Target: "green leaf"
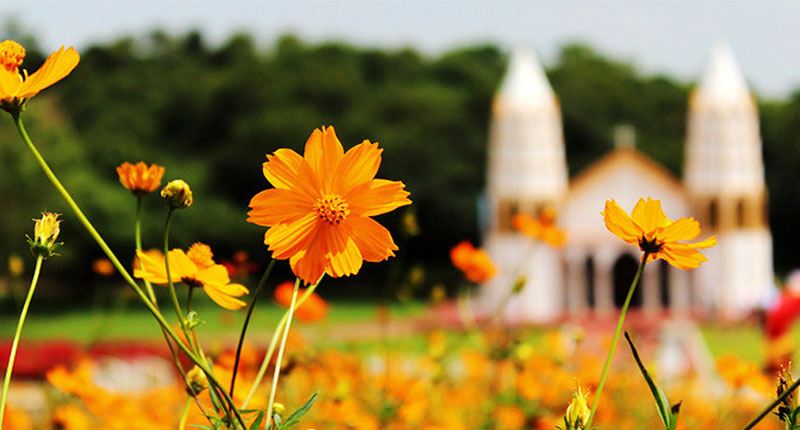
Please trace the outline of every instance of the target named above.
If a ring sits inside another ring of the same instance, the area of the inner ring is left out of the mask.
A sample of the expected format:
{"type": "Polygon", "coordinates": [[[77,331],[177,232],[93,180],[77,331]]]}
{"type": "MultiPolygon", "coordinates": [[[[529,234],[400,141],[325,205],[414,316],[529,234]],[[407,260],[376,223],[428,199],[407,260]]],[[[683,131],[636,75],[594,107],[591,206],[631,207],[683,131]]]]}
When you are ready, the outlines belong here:
{"type": "Polygon", "coordinates": [[[261,411],[254,421],[250,426],[250,430],[258,430],[260,427],[262,422],[265,415],[265,411],[261,411]]]}
{"type": "Polygon", "coordinates": [[[656,385],[645,368],[639,356],[638,352],[631,339],[628,332],[626,330],[625,337],[632,351],[633,356],[650,389],[655,401],[658,413],[664,425],[667,430],[674,430],[677,422],[677,416],[680,407],[680,403],[676,404],[673,418],[673,412],[670,407],[666,396],[662,390],[656,385]]]}
{"type": "Polygon", "coordinates": [[[298,423],[300,419],[306,414],[316,400],[318,393],[314,393],[306,403],[292,414],[289,418],[276,428],[278,430],[282,430],[287,429],[292,426],[298,423]]]}
{"type": "Polygon", "coordinates": [[[191,424],[189,424],[189,427],[197,428],[205,430],[212,430],[212,427],[203,425],[191,424]]]}

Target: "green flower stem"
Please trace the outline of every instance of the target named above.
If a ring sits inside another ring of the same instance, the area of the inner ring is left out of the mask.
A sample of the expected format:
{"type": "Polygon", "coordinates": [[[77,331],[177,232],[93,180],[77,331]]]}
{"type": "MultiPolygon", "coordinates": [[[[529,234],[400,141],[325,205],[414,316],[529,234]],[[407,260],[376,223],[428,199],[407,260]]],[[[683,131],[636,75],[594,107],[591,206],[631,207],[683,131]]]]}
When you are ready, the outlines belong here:
{"type": "MultiPolygon", "coordinates": [[[[246,408],[248,404],[265,375],[267,369],[275,350],[281,332],[287,321],[289,314],[289,310],[287,310],[276,327],[272,336],[271,341],[250,391],[241,408],[246,408]]],[[[316,283],[309,287],[299,299],[293,309],[298,309],[314,291],[322,280],[322,276],[316,283]]]]}
{"type": "Polygon", "coordinates": [[[617,325],[607,357],[604,366],[594,399],[589,418],[584,428],[591,429],[591,425],[597,409],[601,395],[613,357],[617,343],[619,339],[628,308],[632,299],[636,287],[645,267],[647,259],[650,254],[648,252],[644,252],[635,276],[632,282],[620,313],[617,325]]]}
{"type": "Polygon", "coordinates": [[[186,430],[185,429],[192,400],[193,399],[187,399],[180,418],[179,425],[178,429],[181,430],[186,430]]]}
{"type": "Polygon", "coordinates": [[[755,418],[741,430],[749,430],[753,428],[777,406],[783,401],[783,399],[790,395],[800,386],[800,379],[798,379],[789,386],[755,418]]]}
{"type": "Polygon", "coordinates": [[[232,373],[229,395],[233,397],[235,382],[236,380],[241,353],[245,336],[258,296],[265,284],[277,260],[271,259],[255,290],[244,321],[237,347],[235,357],[232,373]]]}
{"type": "MultiPolygon", "coordinates": [[[[50,168],[29,137],[22,122],[19,111],[11,114],[21,138],[36,159],[46,176],[72,209],[79,221],[109,259],[126,282],[133,290],[162,327],[176,343],[181,350],[196,364],[200,367],[206,375],[210,383],[221,386],[207,365],[203,362],[182,342],[161,314],[134,280],[88,219],[63,185],[50,168]]],[[[227,402],[231,405],[238,420],[244,428],[244,421],[235,406],[232,400],[223,389],[227,402]]]]}
{"type": "Polygon", "coordinates": [[[169,249],[169,233],[171,224],[171,220],[175,209],[170,207],[165,223],[163,238],[163,252],[165,259],[165,270],[171,299],[182,330],[188,341],[190,339],[186,329],[186,317],[183,313],[177,297],[176,291],[173,283],[171,277],[168,255],[169,249]]]}
{"type": "Polygon", "coordinates": [[[22,309],[13,341],[3,384],[2,393],[0,396],[0,430],[2,429],[5,406],[13,369],[17,349],[22,330],[29,306],[33,296],[38,280],[43,259],[40,254],[36,260],[34,272],[27,296],[22,309]]]}
{"type": "Polygon", "coordinates": [[[288,337],[297,298],[298,290],[300,282],[299,276],[294,283],[293,294],[289,308],[288,315],[277,356],[275,366],[270,394],[268,404],[266,417],[268,425],[271,428],[273,406],[280,372],[281,362],[284,354],[286,342],[288,337]]]}
{"type": "MultiPolygon", "coordinates": [[[[138,195],[136,196],[137,202],[135,221],[135,242],[136,250],[142,252],[141,233],[141,221],[143,210],[143,197],[138,195]]],[[[149,296],[152,303],[157,307],[157,302],[152,285],[148,280],[144,280],[144,283],[149,296]]],[[[143,263],[139,259],[139,268],[143,271],[143,263]]]]}

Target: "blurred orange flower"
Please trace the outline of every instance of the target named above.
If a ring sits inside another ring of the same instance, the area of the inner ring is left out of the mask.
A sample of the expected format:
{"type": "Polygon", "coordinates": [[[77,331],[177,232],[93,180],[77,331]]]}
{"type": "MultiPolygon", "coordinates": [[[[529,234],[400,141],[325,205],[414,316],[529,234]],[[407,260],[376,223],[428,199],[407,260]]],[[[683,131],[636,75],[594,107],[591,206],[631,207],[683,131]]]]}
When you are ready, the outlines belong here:
{"type": "MultiPolygon", "coordinates": [[[[322,320],[326,317],[328,309],[327,303],[316,293],[312,292],[302,305],[295,310],[294,316],[304,322],[313,322],[322,320]]],[[[290,307],[294,286],[293,282],[284,282],[276,287],[274,294],[275,302],[282,307],[286,308],[290,307]]],[[[306,289],[300,288],[298,292],[298,298],[302,295],[306,289]]]]}
{"type": "Polygon", "coordinates": [[[52,414],[52,420],[54,428],[66,430],[84,430],[92,428],[92,424],[91,420],[83,408],[75,404],[64,404],[55,408],[52,414]]]}
{"type": "Polygon", "coordinates": [[[694,240],[700,233],[699,223],[693,218],[682,218],[675,221],[669,220],[662,210],[660,200],[646,199],[640,199],[629,216],[613,199],[606,202],[605,209],[602,213],[608,230],[618,237],[631,244],[638,245],[642,251],[648,253],[648,262],[660,258],[666,261],[673,266],[682,269],[692,269],[697,267],[703,262],[708,260],[696,249],[708,248],[717,244],[715,235],[703,241],[690,244],[678,242],[684,240],[694,240]]]}
{"type": "MultiPolygon", "coordinates": [[[[182,282],[190,287],[201,287],[212,300],[225,309],[236,310],[244,307],[246,303],[236,298],[248,293],[248,289],[240,284],[231,283],[228,273],[224,266],[218,264],[208,265],[210,257],[205,251],[210,254],[210,248],[206,250],[197,244],[194,244],[188,255],[179,249],[169,250],[168,255],[170,270],[170,278],[173,283],[182,282]]],[[[137,251],[137,256],[142,265],[141,269],[138,264],[134,266],[134,276],[148,281],[155,284],[168,284],[163,256],[155,256],[151,254],[137,251]]]]}
{"type": "Polygon", "coordinates": [[[386,213],[411,202],[403,182],[374,179],[380,165],[382,149],[367,140],[345,152],[332,126],[314,130],[306,143],[303,157],[290,149],[283,148],[268,156],[263,166],[264,177],[275,187],[258,193],[251,200],[248,222],[268,227],[264,241],[275,259],[289,259],[293,272],[307,284],[317,282],[324,272],[333,277],[348,276],[359,271],[363,261],[378,262],[389,258],[397,248],[388,230],[369,217],[386,213]]]}
{"type": "Polygon", "coordinates": [[[44,89],[52,85],[66,76],[77,66],[80,58],[77,52],[71,47],[65,50],[63,46],[57,51],[51,53],[39,70],[29,75],[25,70],[21,75],[19,69],[26,55],[25,50],[19,43],[11,40],[6,40],[0,43],[0,107],[10,111],[18,111],[25,100],[34,96],[44,89]]]}
{"type": "Polygon", "coordinates": [[[128,189],[138,196],[145,195],[159,188],[164,172],[164,167],[154,164],[148,167],[145,163],[140,161],[134,165],[128,162],[124,162],[116,168],[120,181],[124,187],[128,189]]]}
{"type": "Polygon", "coordinates": [[[92,268],[93,272],[99,275],[108,277],[115,273],[115,269],[111,261],[106,258],[96,258],[92,264],[92,268]]]}
{"type": "Polygon", "coordinates": [[[488,254],[482,249],[475,248],[472,244],[467,241],[463,241],[451,249],[450,255],[453,265],[457,268],[463,271],[468,280],[478,283],[484,282],[494,277],[497,272],[497,268],[488,254]]]}
{"type": "Polygon", "coordinates": [[[553,209],[548,208],[542,211],[538,219],[532,217],[524,214],[517,214],[512,219],[512,223],[513,227],[530,237],[540,240],[553,247],[559,248],[564,246],[567,240],[567,236],[565,231],[555,226],[556,213],[553,209]]]}

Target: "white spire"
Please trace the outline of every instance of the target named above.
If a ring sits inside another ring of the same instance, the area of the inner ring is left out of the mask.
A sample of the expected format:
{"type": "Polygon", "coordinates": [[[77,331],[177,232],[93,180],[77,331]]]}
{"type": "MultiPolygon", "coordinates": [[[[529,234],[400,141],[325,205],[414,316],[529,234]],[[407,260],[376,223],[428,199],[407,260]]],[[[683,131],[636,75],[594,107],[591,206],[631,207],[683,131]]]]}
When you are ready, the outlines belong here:
{"type": "Polygon", "coordinates": [[[708,66],[698,88],[698,94],[706,103],[727,105],[735,104],[744,100],[750,101],[750,94],[743,76],[729,46],[723,42],[718,42],[713,45],[708,66]]]}
{"type": "Polygon", "coordinates": [[[497,96],[497,102],[503,105],[503,109],[528,111],[537,110],[554,106],[554,95],[543,68],[533,50],[529,49],[517,48],[512,54],[509,67],[499,89],[497,96]]]}

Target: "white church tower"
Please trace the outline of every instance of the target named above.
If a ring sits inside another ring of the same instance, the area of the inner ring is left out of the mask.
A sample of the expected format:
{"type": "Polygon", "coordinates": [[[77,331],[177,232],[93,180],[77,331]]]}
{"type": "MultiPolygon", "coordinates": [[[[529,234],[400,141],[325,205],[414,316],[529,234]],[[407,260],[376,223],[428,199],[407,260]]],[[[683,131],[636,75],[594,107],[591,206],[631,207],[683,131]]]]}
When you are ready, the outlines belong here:
{"type": "Polygon", "coordinates": [[[499,274],[482,289],[479,306],[483,313],[492,312],[507,295],[516,280],[525,277],[526,284],[522,292],[512,300],[506,308],[504,318],[510,322],[531,322],[552,320],[564,311],[563,271],[559,252],[522,235],[511,227],[511,218],[519,212],[536,217],[545,207],[557,208],[567,193],[568,179],[560,108],[542,67],[533,51],[517,49],[512,55],[508,69],[493,102],[490,129],[487,199],[489,218],[488,227],[484,237],[484,245],[499,267],[499,274]]]}
{"type": "Polygon", "coordinates": [[[715,311],[720,317],[735,318],[756,307],[769,295],[773,281],[772,240],[767,221],[766,209],[767,199],[759,124],[756,104],[735,61],[731,51],[726,45],[718,45],[713,48],[709,65],[699,85],[691,94],[689,107],[684,181],[692,202],[692,212],[700,222],[704,238],[708,234],[718,234],[718,246],[702,251],[710,261],[692,272],[694,297],[698,307],[715,311]]]}

